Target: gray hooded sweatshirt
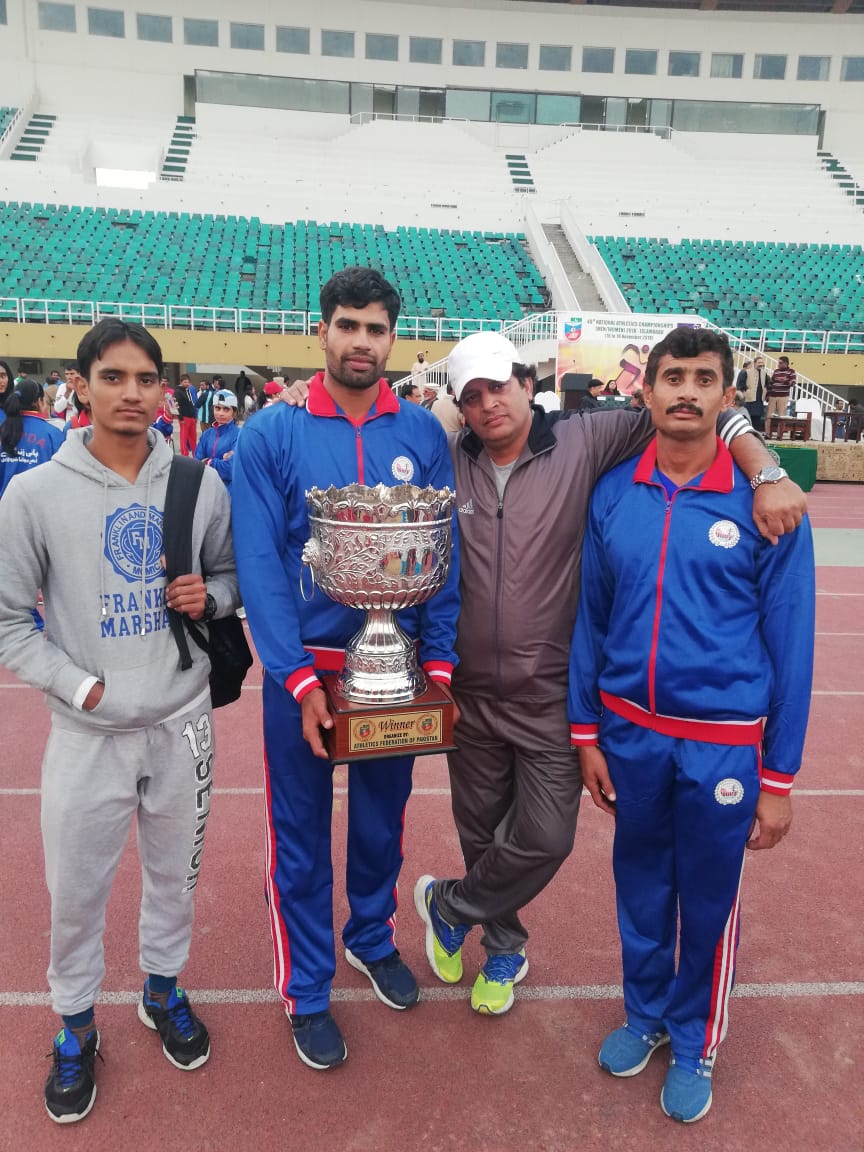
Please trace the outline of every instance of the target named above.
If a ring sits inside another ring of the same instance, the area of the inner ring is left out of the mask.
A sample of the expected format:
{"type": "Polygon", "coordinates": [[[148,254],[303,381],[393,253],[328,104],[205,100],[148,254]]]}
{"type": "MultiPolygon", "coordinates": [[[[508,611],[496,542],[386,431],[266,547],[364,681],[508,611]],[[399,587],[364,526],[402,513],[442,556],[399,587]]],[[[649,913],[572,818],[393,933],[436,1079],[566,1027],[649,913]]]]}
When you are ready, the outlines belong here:
{"type": "MultiPolygon", "coordinates": [[[[51,461],[12,479],[0,503],[0,663],[46,694],[48,706],[67,726],[82,730],[122,731],[147,727],[168,718],[206,693],[210,658],[190,642],[193,667],[182,672],[165,605],[166,578],[162,564],[162,521],[172,450],[152,429],[147,434],[152,451],[132,484],[97,461],[85,447],[92,430],[72,431],[51,461]],[[87,713],[72,706],[74,694],[90,675],[106,683],[102,701],[87,713]],[[36,629],[31,612],[41,588],[45,604],[45,637],[36,629]]],[[[227,616],[240,603],[231,541],[230,500],[217,474],[205,469],[194,515],[192,549],[194,572],[205,571],[208,591],[216,600],[216,616],[227,616]]]]}

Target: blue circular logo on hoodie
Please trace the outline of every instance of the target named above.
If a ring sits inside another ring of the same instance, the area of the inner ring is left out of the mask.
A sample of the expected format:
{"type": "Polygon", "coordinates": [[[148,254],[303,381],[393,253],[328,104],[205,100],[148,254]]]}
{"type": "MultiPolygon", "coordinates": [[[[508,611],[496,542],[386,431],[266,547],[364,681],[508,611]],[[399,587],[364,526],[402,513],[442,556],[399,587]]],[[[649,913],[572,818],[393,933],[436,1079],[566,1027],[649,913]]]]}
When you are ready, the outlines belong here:
{"type": "Polygon", "coordinates": [[[130,583],[140,583],[143,569],[146,583],[165,576],[160,561],[163,550],[162,513],[151,505],[148,518],[144,506],[134,504],[127,508],[118,510],[108,517],[106,523],[104,554],[116,572],[130,583]],[[145,521],[146,525],[146,556],[144,555],[145,521]]]}

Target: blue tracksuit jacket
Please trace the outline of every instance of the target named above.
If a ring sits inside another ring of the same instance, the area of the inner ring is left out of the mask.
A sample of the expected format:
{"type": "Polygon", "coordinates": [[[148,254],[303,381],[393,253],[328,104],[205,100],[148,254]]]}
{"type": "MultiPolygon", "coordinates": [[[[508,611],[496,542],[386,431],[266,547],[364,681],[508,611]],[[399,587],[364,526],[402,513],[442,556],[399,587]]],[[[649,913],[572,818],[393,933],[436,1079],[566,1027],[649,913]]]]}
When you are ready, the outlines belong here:
{"type": "Polygon", "coordinates": [[[223,460],[225,453],[235,451],[240,431],[235,421],[226,425],[214,425],[203,433],[196,446],[195,457],[214,469],[226,485],[231,488],[234,456],[223,460]]]}
{"type": "Polygon", "coordinates": [[[752,520],[752,491],[719,439],[717,457],[697,486],[678,489],[671,501],[655,475],[656,441],[639,460],[627,461],[601,478],[595,489],[583,551],[581,596],[571,655],[568,709],[573,744],[597,744],[598,721],[604,707],[637,724],[668,735],[724,744],[757,744],[764,716],[762,789],[786,795],[800,764],[807,722],[812,675],[815,596],[812,538],[808,520],[773,547],[759,535],[752,520]]]}

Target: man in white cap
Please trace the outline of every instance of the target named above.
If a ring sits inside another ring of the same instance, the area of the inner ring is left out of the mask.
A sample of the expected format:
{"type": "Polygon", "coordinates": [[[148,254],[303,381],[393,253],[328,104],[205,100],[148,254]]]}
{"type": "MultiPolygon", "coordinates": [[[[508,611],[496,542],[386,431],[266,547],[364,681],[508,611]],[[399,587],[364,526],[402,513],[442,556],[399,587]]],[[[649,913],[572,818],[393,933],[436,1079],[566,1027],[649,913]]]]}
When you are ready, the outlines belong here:
{"type": "Polygon", "coordinates": [[[202,434],[195,451],[195,458],[204,462],[207,467],[213,467],[230,491],[233,467],[233,456],[239,434],[237,422],[238,400],[233,391],[221,390],[214,394],[212,405],[213,424],[202,434]]]}
{"type": "MultiPolygon", "coordinates": [[[[451,438],[460,531],[461,604],[453,688],[461,713],[454,737],[459,749],[448,755],[453,810],[467,870],[463,877],[439,880],[424,874],[415,887],[415,906],[426,926],[426,954],[434,973],[447,984],[462,979],[462,944],[471,927],[482,924],[487,959],[472,989],[471,1006],[480,1014],[501,1015],[513,1005],[515,985],[527,975],[526,933],[518,912],[545,888],[572,849],[582,786],[577,752],[571,748],[566,705],[569,653],[579,590],[581,548],[591,493],[599,475],[645,448],[653,434],[650,414],[629,409],[562,416],[531,405],[535,370],[523,363],[516,347],[499,333],[474,333],[456,345],[448,360],[449,380],[467,427],[451,438]]],[[[806,504],[800,490],[787,480],[757,487],[753,517],[763,534],[774,540],[800,522],[806,504]]],[[[748,477],[774,462],[747,423],[731,413],[717,423],[721,435],[748,477]]]]}

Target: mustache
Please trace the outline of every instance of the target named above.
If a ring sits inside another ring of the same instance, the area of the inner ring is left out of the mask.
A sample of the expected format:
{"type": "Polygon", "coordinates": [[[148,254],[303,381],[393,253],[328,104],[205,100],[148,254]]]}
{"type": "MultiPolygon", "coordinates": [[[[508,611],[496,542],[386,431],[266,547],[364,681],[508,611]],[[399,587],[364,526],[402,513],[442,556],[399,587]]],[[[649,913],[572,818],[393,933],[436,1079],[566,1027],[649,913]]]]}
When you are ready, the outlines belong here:
{"type": "Polygon", "coordinates": [[[683,402],[666,408],[666,414],[672,414],[678,412],[688,412],[700,416],[704,415],[703,410],[697,405],[683,402]]]}

